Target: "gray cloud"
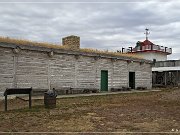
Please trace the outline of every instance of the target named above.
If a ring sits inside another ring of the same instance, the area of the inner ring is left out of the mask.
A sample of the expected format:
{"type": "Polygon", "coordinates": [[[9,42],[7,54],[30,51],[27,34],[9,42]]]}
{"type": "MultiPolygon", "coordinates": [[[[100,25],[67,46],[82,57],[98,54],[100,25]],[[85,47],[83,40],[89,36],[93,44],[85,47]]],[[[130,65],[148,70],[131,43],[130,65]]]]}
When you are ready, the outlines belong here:
{"type": "Polygon", "coordinates": [[[152,31],[148,38],[155,43],[173,48],[174,55],[173,55],[168,58],[173,59],[171,58],[180,59],[180,49],[179,45],[180,39],[180,30],[179,32],[180,24],[180,2],[164,0],[155,1],[151,0],[147,2],[142,0],[134,1],[130,0],[125,2],[121,0],[122,1],[115,0],[111,2],[106,0],[107,1],[100,0],[96,1],[94,0],[90,2],[87,0],[78,3],[74,0],[70,2],[67,1],[62,3],[57,3],[60,1],[54,0],[54,3],[47,0],[32,1],[34,0],[20,1],[17,3],[13,0],[6,1],[1,0],[0,7],[0,13],[1,17],[0,24],[0,35],[43,42],[49,42],[61,44],[61,38],[70,35],[77,35],[81,37],[81,47],[114,50],[120,49],[122,46],[125,47],[134,46],[137,41],[141,41],[145,39],[144,30],[147,27],[152,31]]]}

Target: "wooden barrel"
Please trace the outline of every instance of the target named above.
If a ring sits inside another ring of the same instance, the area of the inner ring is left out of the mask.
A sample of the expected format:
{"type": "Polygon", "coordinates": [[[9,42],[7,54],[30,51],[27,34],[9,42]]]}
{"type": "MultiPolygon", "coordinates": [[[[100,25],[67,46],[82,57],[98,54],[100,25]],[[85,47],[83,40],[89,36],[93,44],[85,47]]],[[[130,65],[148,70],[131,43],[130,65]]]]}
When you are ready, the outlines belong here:
{"type": "Polygon", "coordinates": [[[56,96],[51,96],[46,93],[44,93],[44,102],[45,108],[56,108],[56,96]]]}

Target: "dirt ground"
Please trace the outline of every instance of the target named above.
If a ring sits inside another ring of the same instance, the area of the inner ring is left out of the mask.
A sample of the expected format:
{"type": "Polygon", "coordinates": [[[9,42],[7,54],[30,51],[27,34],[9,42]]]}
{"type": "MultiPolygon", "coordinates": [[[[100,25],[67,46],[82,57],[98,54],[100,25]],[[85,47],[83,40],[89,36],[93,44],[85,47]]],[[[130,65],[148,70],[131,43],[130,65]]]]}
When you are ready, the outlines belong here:
{"type": "Polygon", "coordinates": [[[100,96],[85,97],[67,98],[57,100],[57,108],[53,109],[45,109],[43,104],[43,100],[33,100],[32,106],[33,105],[32,109],[28,109],[28,101],[24,101],[19,99],[8,100],[8,107],[9,111],[5,112],[3,111],[4,107],[4,101],[0,101],[0,131],[3,132],[105,132],[110,132],[118,132],[116,133],[125,132],[175,132],[180,134],[180,89],[170,89],[168,90],[163,90],[159,92],[135,93],[100,96]]]}

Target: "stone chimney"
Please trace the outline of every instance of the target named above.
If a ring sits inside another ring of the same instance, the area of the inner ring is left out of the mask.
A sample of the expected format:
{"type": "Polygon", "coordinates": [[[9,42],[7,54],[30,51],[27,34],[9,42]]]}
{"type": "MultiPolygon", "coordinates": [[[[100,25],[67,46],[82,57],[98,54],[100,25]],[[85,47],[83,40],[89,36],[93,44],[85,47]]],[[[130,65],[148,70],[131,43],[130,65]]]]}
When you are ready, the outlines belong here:
{"type": "Polygon", "coordinates": [[[80,37],[72,35],[67,37],[62,38],[62,44],[63,46],[67,46],[68,48],[72,50],[76,50],[80,49],[80,37]]]}

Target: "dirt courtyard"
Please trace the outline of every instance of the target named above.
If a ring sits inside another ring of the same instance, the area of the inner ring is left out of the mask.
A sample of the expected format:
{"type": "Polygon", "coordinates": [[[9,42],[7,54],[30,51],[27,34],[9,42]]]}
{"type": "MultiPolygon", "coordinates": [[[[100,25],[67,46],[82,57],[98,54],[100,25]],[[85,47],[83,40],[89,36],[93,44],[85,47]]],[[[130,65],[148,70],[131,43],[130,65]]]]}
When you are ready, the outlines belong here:
{"type": "Polygon", "coordinates": [[[32,105],[32,109],[28,110],[28,101],[24,101],[19,99],[8,100],[8,107],[9,111],[4,112],[4,101],[0,101],[0,131],[3,132],[110,132],[118,132],[116,133],[125,132],[175,132],[180,134],[180,89],[168,89],[157,92],[137,93],[118,94],[114,95],[96,96],[86,97],[64,98],[57,100],[57,108],[53,109],[45,109],[43,104],[43,100],[33,100],[32,105]]]}

